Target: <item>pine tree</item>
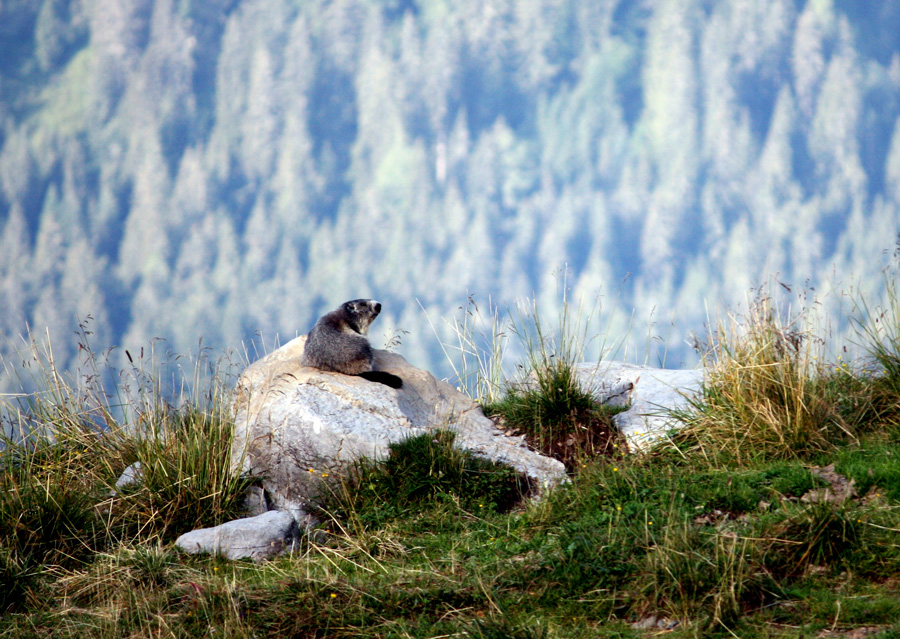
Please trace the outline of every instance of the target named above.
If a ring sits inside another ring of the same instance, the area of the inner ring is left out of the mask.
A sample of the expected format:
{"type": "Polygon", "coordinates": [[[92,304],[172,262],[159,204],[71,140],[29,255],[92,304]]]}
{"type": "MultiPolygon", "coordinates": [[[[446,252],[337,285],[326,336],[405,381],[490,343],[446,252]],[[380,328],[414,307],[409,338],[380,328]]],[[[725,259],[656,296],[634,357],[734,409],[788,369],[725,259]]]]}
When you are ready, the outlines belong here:
{"type": "Polygon", "coordinates": [[[33,281],[29,275],[32,271],[30,248],[31,244],[23,211],[19,204],[12,204],[0,236],[0,307],[3,311],[0,315],[0,334],[8,338],[21,334],[25,331],[29,308],[28,298],[33,286],[33,281]]]}

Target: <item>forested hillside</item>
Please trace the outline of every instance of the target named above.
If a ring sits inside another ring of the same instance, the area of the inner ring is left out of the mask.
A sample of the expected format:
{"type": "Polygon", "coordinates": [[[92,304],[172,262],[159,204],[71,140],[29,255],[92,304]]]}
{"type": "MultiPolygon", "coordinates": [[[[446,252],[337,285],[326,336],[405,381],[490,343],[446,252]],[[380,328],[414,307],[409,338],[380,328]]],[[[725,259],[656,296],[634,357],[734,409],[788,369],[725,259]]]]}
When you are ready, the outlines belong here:
{"type": "Polygon", "coordinates": [[[443,371],[439,346],[422,306],[439,332],[469,295],[502,305],[533,294],[544,316],[553,317],[560,303],[558,275],[565,266],[572,299],[601,297],[610,337],[640,344],[660,332],[678,361],[685,357],[684,335],[703,331],[707,309],[735,303],[770,274],[798,289],[812,287],[823,297],[830,286],[877,290],[881,266],[900,228],[900,4],[891,0],[593,0],[423,0],[10,0],[0,4],[0,327],[7,355],[27,326],[42,336],[48,326],[58,363],[67,367],[77,353],[72,331],[90,314],[93,346],[137,349],[159,336],[176,352],[194,351],[199,341],[218,348],[235,347],[259,334],[284,340],[307,330],[318,315],[348,298],[377,296],[386,308],[372,338],[391,326],[408,331],[399,350],[414,363],[443,371]],[[675,322],[671,333],[644,324],[675,322]]]}

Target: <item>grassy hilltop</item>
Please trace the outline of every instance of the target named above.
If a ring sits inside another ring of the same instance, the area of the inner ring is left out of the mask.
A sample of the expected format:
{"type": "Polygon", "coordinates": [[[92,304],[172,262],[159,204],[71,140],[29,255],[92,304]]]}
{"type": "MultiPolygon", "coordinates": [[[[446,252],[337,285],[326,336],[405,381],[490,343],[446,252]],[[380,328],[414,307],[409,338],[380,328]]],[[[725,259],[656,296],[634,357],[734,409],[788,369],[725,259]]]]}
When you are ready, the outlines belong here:
{"type": "Polygon", "coordinates": [[[72,381],[56,373],[50,349],[34,344],[32,366],[44,378],[37,394],[7,399],[4,425],[30,435],[8,439],[0,461],[0,584],[0,637],[396,637],[561,638],[666,636],[799,637],[900,637],[900,305],[896,278],[888,276],[885,307],[865,308],[857,328],[868,355],[855,361],[827,356],[828,345],[798,318],[784,320],[763,298],[749,317],[729,319],[714,328],[702,349],[709,373],[703,392],[686,411],[675,415],[684,427],[650,455],[628,456],[609,425],[609,417],[571,375],[580,343],[564,320],[555,336],[543,331],[536,315],[516,333],[527,341],[526,372],[537,376],[535,388],[491,387],[491,356],[479,357],[479,398],[505,425],[565,459],[572,481],[536,502],[515,502],[519,487],[507,469],[484,464],[450,448],[450,435],[415,439],[393,446],[387,461],[361,461],[347,479],[324,478],[323,535],[293,555],[258,564],[179,554],[170,543],[183,531],[236,517],[245,480],[229,471],[230,429],[228,397],[232,368],[205,355],[175,363],[195,371],[176,391],[166,387],[157,356],[131,357],[134,369],[120,375],[113,395],[104,390],[99,359],[83,342],[87,375],[72,381]],[[125,467],[138,459],[144,466],[144,481],[110,497],[111,486],[125,467]]]}

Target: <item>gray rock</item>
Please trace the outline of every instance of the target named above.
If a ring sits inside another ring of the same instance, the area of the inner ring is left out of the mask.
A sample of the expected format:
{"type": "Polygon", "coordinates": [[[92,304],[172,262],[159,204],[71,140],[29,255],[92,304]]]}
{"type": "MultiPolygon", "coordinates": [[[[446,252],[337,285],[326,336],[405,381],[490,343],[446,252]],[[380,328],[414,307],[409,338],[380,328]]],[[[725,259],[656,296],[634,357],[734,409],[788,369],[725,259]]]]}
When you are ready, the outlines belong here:
{"type": "Polygon", "coordinates": [[[143,470],[141,462],[135,462],[126,468],[115,483],[115,490],[110,490],[110,496],[115,497],[119,490],[130,485],[136,484],[142,481],[143,470]]]}
{"type": "Polygon", "coordinates": [[[455,445],[484,458],[508,464],[531,479],[538,486],[549,487],[565,479],[564,464],[526,448],[523,438],[506,436],[468,397],[428,373],[410,365],[399,355],[376,349],[374,369],[387,371],[403,379],[403,387],[397,390],[362,378],[303,367],[300,362],[306,337],[299,337],[246,368],[235,390],[235,441],[231,460],[244,472],[262,477],[265,491],[275,508],[293,511],[303,509],[304,504],[315,501],[325,480],[346,471],[347,465],[362,456],[381,459],[388,454],[388,444],[444,428],[456,433],[455,445]]]}
{"type": "Polygon", "coordinates": [[[679,625],[678,621],[670,619],[666,617],[658,617],[654,615],[651,615],[631,624],[632,628],[640,630],[671,630],[675,628],[679,625]]]}
{"type": "Polygon", "coordinates": [[[245,492],[243,504],[243,513],[250,517],[262,514],[269,510],[265,495],[264,488],[257,486],[251,486],[245,492]]]}
{"type": "Polygon", "coordinates": [[[679,427],[680,423],[670,417],[667,411],[689,407],[689,399],[700,391],[705,374],[703,369],[677,370],[661,369],[613,361],[605,361],[598,364],[582,364],[577,367],[579,376],[585,386],[590,388],[600,402],[616,406],[631,406],[614,417],[614,423],[625,438],[631,451],[638,452],[647,450],[662,439],[671,430],[679,427]]]}
{"type": "MultiPolygon", "coordinates": [[[[291,513],[272,510],[256,516],[236,520],[214,527],[195,530],[182,535],[174,542],[178,548],[190,554],[207,553],[219,554],[231,560],[249,558],[257,561],[273,557],[284,552],[290,552],[295,548],[299,540],[300,527],[291,513]]],[[[312,519],[307,522],[312,526],[312,519]]]]}
{"type": "Polygon", "coordinates": [[[829,487],[813,489],[801,496],[800,501],[806,503],[813,503],[826,502],[836,504],[841,504],[850,499],[858,496],[855,486],[855,481],[835,472],[835,467],[833,463],[825,467],[813,467],[809,469],[812,474],[828,483],[829,487]]]}

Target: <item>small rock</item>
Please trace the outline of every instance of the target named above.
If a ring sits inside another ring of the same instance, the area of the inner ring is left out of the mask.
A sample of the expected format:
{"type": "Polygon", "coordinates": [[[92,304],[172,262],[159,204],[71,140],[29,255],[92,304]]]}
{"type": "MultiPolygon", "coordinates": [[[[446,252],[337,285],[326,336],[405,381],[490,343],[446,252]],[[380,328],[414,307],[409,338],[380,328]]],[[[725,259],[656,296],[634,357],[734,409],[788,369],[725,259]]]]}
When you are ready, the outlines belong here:
{"type": "Polygon", "coordinates": [[[825,467],[813,467],[809,469],[813,475],[827,482],[830,486],[823,488],[815,489],[807,492],[799,500],[805,503],[816,503],[824,501],[830,503],[840,504],[857,495],[854,480],[847,478],[835,472],[833,463],[825,467]]]}
{"type": "MultiPolygon", "coordinates": [[[[300,531],[297,521],[290,513],[281,511],[269,511],[260,515],[236,520],[214,527],[195,530],[181,535],[175,542],[176,546],[189,554],[210,553],[219,554],[231,560],[249,558],[257,561],[270,558],[285,552],[291,552],[298,544],[300,531]]],[[[311,527],[313,519],[309,519],[304,525],[311,527]]]]}
{"type": "Polygon", "coordinates": [[[658,617],[654,615],[649,616],[632,624],[632,628],[640,630],[671,630],[678,626],[678,621],[663,617],[658,617]]]}
{"type": "Polygon", "coordinates": [[[110,496],[114,497],[117,495],[117,491],[128,486],[139,483],[142,479],[143,472],[141,462],[135,462],[126,468],[115,483],[115,490],[110,490],[110,496]]]}
{"type": "Polygon", "coordinates": [[[694,523],[698,525],[713,525],[729,519],[729,514],[719,509],[715,509],[711,512],[694,518],[694,523]]]}
{"type": "Polygon", "coordinates": [[[869,626],[864,626],[858,628],[847,630],[830,629],[821,631],[816,635],[817,639],[865,639],[881,633],[887,630],[887,627],[869,626]]]}
{"type": "Polygon", "coordinates": [[[641,630],[656,628],[657,621],[657,617],[652,615],[631,624],[633,628],[641,630]]]}

